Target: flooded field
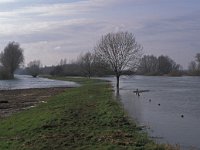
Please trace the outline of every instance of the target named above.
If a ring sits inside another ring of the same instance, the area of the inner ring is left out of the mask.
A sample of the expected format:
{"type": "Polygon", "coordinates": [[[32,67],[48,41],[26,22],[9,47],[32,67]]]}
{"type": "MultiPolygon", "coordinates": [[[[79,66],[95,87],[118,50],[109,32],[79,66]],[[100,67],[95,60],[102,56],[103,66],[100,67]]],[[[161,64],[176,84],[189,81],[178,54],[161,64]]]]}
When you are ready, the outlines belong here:
{"type": "Polygon", "coordinates": [[[0,80],[0,90],[20,89],[40,88],[44,88],[59,87],[75,87],[79,85],[73,82],[63,81],[47,79],[48,78],[39,78],[41,77],[34,78],[30,76],[24,75],[15,75],[15,79],[13,80],[0,80]]]}
{"type": "Polygon", "coordinates": [[[40,103],[46,103],[49,98],[50,97],[58,94],[61,93],[68,88],[75,87],[79,86],[79,85],[73,82],[64,81],[52,80],[44,78],[33,78],[30,76],[20,75],[16,75],[14,80],[0,80],[0,118],[3,118],[26,109],[28,109],[35,106],[40,103]]]}
{"type": "MultiPolygon", "coordinates": [[[[136,76],[128,76],[130,77],[123,76],[120,81],[120,99],[124,107],[132,118],[137,121],[140,125],[145,126],[151,137],[158,142],[165,143],[175,144],[179,144],[182,149],[188,149],[192,148],[200,150],[200,145],[199,141],[200,137],[200,84],[200,77],[158,77],[136,76]],[[141,93],[139,97],[132,91],[137,89],[142,90],[147,90],[148,92],[141,93]]],[[[111,81],[115,85],[115,77],[104,78],[111,81]]]]}

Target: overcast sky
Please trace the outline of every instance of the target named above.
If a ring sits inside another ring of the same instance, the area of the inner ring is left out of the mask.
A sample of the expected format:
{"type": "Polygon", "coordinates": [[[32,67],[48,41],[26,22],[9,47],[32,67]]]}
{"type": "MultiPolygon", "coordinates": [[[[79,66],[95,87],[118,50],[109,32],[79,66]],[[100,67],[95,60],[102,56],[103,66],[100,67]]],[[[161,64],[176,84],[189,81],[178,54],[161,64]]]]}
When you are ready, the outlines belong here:
{"type": "Polygon", "coordinates": [[[144,54],[164,55],[168,55],[176,61],[186,68],[197,52],[200,52],[200,0],[0,0],[0,51],[4,48],[9,41],[14,41],[19,42],[24,50],[25,58],[26,63],[36,59],[40,59],[44,65],[48,65],[57,64],[61,58],[65,58],[69,61],[76,58],[81,53],[91,51],[101,36],[109,32],[125,31],[134,32],[137,42],[144,46],[144,54]]]}

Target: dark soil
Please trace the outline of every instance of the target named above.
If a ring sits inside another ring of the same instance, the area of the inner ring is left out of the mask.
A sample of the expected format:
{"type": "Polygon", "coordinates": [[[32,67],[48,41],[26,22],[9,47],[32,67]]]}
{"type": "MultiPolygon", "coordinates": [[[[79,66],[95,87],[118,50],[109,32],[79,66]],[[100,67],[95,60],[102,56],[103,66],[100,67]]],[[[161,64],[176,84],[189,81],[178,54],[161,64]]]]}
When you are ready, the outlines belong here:
{"type": "Polygon", "coordinates": [[[64,91],[67,88],[47,88],[43,89],[29,89],[11,90],[4,90],[0,91],[0,118],[9,116],[14,113],[27,109],[34,107],[39,103],[46,103],[49,97],[56,95],[64,91]]]}

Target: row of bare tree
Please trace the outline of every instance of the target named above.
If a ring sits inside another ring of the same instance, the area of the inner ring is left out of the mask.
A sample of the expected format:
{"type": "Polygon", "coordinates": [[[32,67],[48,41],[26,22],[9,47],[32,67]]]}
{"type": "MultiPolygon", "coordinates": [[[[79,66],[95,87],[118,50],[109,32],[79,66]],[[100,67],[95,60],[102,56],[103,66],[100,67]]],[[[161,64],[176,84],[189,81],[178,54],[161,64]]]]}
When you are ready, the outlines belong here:
{"type": "MultiPolygon", "coordinates": [[[[140,59],[142,55],[142,46],[136,42],[134,35],[132,33],[124,32],[120,32],[116,33],[109,33],[105,35],[99,40],[97,45],[94,47],[94,51],[83,54],[79,56],[77,60],[71,63],[67,64],[67,61],[64,59],[62,59],[59,65],[50,67],[44,67],[42,70],[43,73],[48,73],[52,75],[83,75],[88,77],[95,76],[110,74],[114,74],[116,76],[117,84],[117,89],[119,86],[119,77],[123,74],[125,70],[136,70],[140,59]]],[[[39,69],[41,64],[39,61],[33,61],[28,64],[27,70],[32,76],[36,77],[41,70],[39,69]]]]}
{"type": "Polygon", "coordinates": [[[122,74],[124,70],[135,70],[138,65],[140,59],[142,55],[141,50],[142,52],[142,48],[141,45],[137,43],[133,34],[132,33],[124,32],[119,32],[117,33],[109,33],[101,38],[97,45],[94,47],[94,51],[93,52],[89,52],[79,57],[76,63],[80,68],[82,71],[82,73],[90,78],[93,75],[97,75],[98,72],[104,70],[108,70],[113,73],[116,77],[117,83],[117,88],[119,88],[119,79],[122,74]]]}
{"type": "Polygon", "coordinates": [[[170,57],[161,55],[162,56],[157,57],[153,55],[144,55],[141,60],[138,68],[137,71],[139,74],[148,75],[167,75],[165,74],[172,75],[180,75],[181,66],[178,64],[173,60],[170,57]]]}
{"type": "MultiPolygon", "coordinates": [[[[116,77],[117,88],[119,88],[119,78],[124,72],[128,73],[137,72],[141,74],[154,75],[162,75],[172,73],[176,73],[180,71],[181,67],[180,65],[175,63],[176,62],[167,56],[160,56],[158,57],[146,55],[142,57],[142,46],[136,42],[135,38],[133,34],[128,32],[118,32],[116,33],[109,33],[105,35],[100,39],[92,52],[88,52],[79,56],[77,60],[70,63],[67,63],[66,59],[62,59],[59,65],[55,66],[47,67],[42,67],[41,62],[38,60],[31,61],[26,67],[25,72],[32,75],[33,77],[37,77],[39,73],[55,75],[76,75],[87,76],[87,77],[104,75],[111,74],[115,75],[116,77]]],[[[14,73],[16,69],[22,65],[24,60],[23,51],[18,43],[10,42],[5,48],[3,52],[0,55],[0,65],[1,63],[0,72],[0,78],[11,79],[14,77],[14,73]]],[[[193,71],[200,70],[200,54],[196,54],[196,62],[192,61],[188,69],[192,72],[193,71]]]]}

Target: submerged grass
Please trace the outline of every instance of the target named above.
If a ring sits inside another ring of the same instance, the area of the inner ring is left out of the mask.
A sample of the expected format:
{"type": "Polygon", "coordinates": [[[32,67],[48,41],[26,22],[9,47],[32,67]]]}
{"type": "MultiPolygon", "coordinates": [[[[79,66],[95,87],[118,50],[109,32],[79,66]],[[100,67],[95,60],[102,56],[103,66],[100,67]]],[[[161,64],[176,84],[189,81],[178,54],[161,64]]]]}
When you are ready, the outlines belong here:
{"type": "Polygon", "coordinates": [[[148,138],[146,134],[141,131],[132,121],[130,121],[118,103],[114,99],[112,93],[111,85],[103,81],[83,78],[55,78],[61,80],[74,81],[79,83],[83,86],[76,88],[66,89],[66,91],[49,99],[48,103],[38,105],[40,106],[19,113],[7,118],[0,120],[0,150],[52,150],[81,149],[86,149],[90,150],[99,149],[122,149],[145,150],[168,150],[175,149],[172,146],[158,145],[148,138]]]}

